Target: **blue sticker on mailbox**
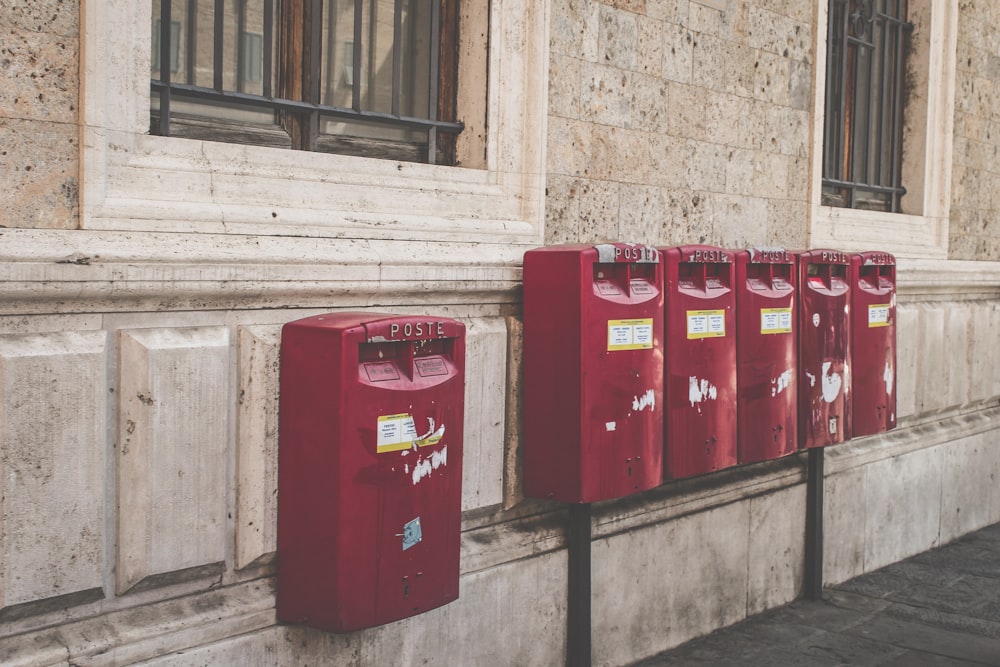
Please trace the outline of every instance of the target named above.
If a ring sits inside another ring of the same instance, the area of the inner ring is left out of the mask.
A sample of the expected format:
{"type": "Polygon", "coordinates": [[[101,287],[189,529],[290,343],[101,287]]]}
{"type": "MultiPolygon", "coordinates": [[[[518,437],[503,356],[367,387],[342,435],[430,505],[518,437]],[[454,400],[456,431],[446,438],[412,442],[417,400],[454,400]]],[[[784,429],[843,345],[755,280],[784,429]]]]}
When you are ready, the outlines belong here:
{"type": "Polygon", "coordinates": [[[414,546],[422,540],[422,532],[419,516],[404,525],[403,532],[402,549],[406,550],[414,546]]]}

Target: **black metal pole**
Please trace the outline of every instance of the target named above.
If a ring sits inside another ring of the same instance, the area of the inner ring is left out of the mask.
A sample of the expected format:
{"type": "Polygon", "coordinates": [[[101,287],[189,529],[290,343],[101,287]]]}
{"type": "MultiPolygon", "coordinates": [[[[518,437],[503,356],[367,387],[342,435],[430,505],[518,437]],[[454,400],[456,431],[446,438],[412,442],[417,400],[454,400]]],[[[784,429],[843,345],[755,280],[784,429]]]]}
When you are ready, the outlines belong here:
{"type": "Polygon", "coordinates": [[[568,552],[567,667],[591,667],[591,504],[587,503],[569,504],[568,552]]]}
{"type": "Polygon", "coordinates": [[[816,601],[822,599],[823,581],[823,521],[824,487],[824,447],[808,449],[807,470],[807,477],[805,567],[805,594],[807,599],[816,601]]]}

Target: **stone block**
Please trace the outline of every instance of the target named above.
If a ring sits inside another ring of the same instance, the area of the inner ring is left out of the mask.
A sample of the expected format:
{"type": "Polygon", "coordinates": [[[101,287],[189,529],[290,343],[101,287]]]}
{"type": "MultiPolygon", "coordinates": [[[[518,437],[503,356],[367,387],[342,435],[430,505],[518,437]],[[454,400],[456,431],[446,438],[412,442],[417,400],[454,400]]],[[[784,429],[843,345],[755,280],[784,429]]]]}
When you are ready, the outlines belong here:
{"type": "Polygon", "coordinates": [[[581,85],[580,116],[582,120],[610,126],[625,128],[629,126],[631,119],[631,74],[613,67],[584,63],[581,67],[581,85]]]}
{"type": "Polygon", "coordinates": [[[582,182],[579,192],[579,243],[600,243],[618,241],[618,217],[621,199],[620,184],[606,181],[588,180],[582,182]]]}
{"type": "Polygon", "coordinates": [[[728,150],[725,146],[701,141],[691,141],[692,160],[687,164],[687,183],[688,189],[720,193],[725,191],[726,175],[726,165],[728,158],[728,150]]]}
{"type": "MultiPolygon", "coordinates": [[[[4,37],[0,47],[0,67],[5,83],[0,89],[0,115],[12,118],[49,121],[72,125],[76,123],[79,107],[80,74],[79,69],[80,58],[78,34],[56,34],[49,31],[41,32],[19,25],[12,25],[6,21],[19,19],[24,23],[51,28],[54,21],[62,21],[54,16],[49,20],[42,16],[39,7],[22,7],[0,10],[0,29],[4,37]]],[[[68,19],[73,22],[78,5],[73,4],[64,11],[68,19]]]]}
{"type": "Polygon", "coordinates": [[[637,47],[638,57],[636,70],[641,73],[658,77],[663,76],[664,50],[664,28],[669,27],[659,20],[640,15],[636,17],[638,36],[638,42],[637,47]]]}
{"type": "Polygon", "coordinates": [[[665,79],[689,85],[692,81],[693,63],[693,48],[694,37],[689,29],[683,25],[668,24],[664,24],[662,53],[663,57],[662,75],[665,79]]]}
{"type": "Polygon", "coordinates": [[[713,196],[713,236],[715,244],[730,248],[744,248],[765,243],[768,226],[768,200],[758,197],[724,194],[713,196]]]}
{"type": "Polygon", "coordinates": [[[871,463],[865,469],[865,491],[866,508],[864,525],[865,535],[865,571],[871,571],[940,545],[940,532],[942,483],[941,470],[944,452],[949,445],[942,445],[871,463]]]}
{"type": "Polygon", "coordinates": [[[235,564],[238,569],[269,559],[277,547],[277,494],[280,345],[280,325],[257,325],[239,328],[237,333],[238,359],[237,439],[236,536],[235,564]]]}
{"type": "Polygon", "coordinates": [[[156,575],[157,583],[169,582],[173,573],[219,564],[225,560],[229,423],[231,401],[229,335],[225,327],[202,327],[121,331],[120,336],[118,430],[118,546],[116,574],[120,593],[156,575]]]}
{"type": "Polygon", "coordinates": [[[949,348],[949,342],[945,336],[945,327],[946,309],[939,303],[918,304],[917,355],[914,382],[916,389],[916,415],[944,409],[948,402],[948,385],[947,385],[949,357],[946,353],[949,348]]]}
{"type": "Polygon", "coordinates": [[[913,416],[916,412],[917,377],[918,337],[918,331],[920,311],[918,307],[908,303],[899,303],[896,310],[897,318],[897,416],[897,421],[913,416]]]}
{"type": "Polygon", "coordinates": [[[73,124],[0,117],[0,180],[5,184],[0,194],[0,225],[14,227],[71,229],[78,226],[79,151],[78,128],[73,124]]]}
{"type": "Polygon", "coordinates": [[[621,190],[622,204],[619,223],[619,236],[624,241],[644,243],[654,245],[659,242],[659,230],[666,214],[664,197],[662,189],[656,186],[638,185],[623,185],[621,190]]]}
{"type": "Polygon", "coordinates": [[[740,620],[746,615],[749,502],[740,502],[596,541],[592,545],[592,595],[593,659],[595,664],[621,665],[627,664],[740,620]]]}
{"type": "Polygon", "coordinates": [[[973,531],[991,524],[993,520],[993,497],[996,492],[994,477],[1000,453],[1000,448],[996,444],[990,445],[990,441],[995,441],[995,434],[987,432],[951,442],[942,448],[940,531],[940,542],[944,544],[973,531]]]}
{"type": "Polygon", "coordinates": [[[472,318],[464,320],[466,328],[465,402],[463,456],[462,511],[499,504],[503,501],[505,415],[507,334],[506,324],[503,320],[494,318],[472,318]]]}
{"type": "MultiPolygon", "coordinates": [[[[638,63],[638,28],[635,14],[604,5],[600,9],[599,62],[619,70],[635,71],[638,63]]],[[[626,2],[640,2],[644,0],[622,0],[626,2]]]]}
{"type": "MultiPolygon", "coordinates": [[[[0,608],[62,596],[101,597],[104,566],[105,514],[104,492],[107,419],[106,334],[102,331],[0,335],[0,496],[0,608]]],[[[65,604],[72,604],[70,597],[64,597],[65,604]]]]}
{"type": "MultiPolygon", "coordinates": [[[[329,634],[301,627],[287,626],[276,642],[263,642],[259,652],[244,654],[254,658],[243,664],[326,665],[333,667],[356,667],[360,665],[421,665],[447,667],[458,665],[515,665],[526,667],[546,667],[565,663],[566,600],[567,596],[565,550],[462,576],[459,600],[420,615],[375,628],[342,635],[329,634]],[[275,654],[266,651],[268,646],[274,646],[275,654]]],[[[204,646],[180,662],[164,662],[172,667],[207,664],[223,653],[204,646]]]]}
{"type": "MultiPolygon", "coordinates": [[[[672,112],[668,99],[668,87],[662,78],[641,74],[633,74],[631,78],[631,127],[640,130],[657,133],[661,133],[667,125],[666,115],[672,112]]],[[[641,138],[642,144],[648,144],[648,140],[641,138]]]]}
{"type": "Polygon", "coordinates": [[[578,194],[582,184],[580,180],[574,177],[550,174],[547,179],[545,239],[545,244],[569,243],[578,240],[579,220],[579,205],[578,194]]]}
{"type": "Polygon", "coordinates": [[[586,0],[553,0],[552,4],[549,42],[551,54],[596,61],[597,31],[600,4],[586,0]],[[589,32],[593,51],[588,59],[584,52],[583,42],[588,36],[589,32]],[[593,29],[588,30],[587,25],[593,29]]]}
{"type": "Polygon", "coordinates": [[[48,33],[65,37],[71,37],[79,34],[80,22],[79,3],[75,0],[33,0],[30,2],[5,4],[0,10],[0,25],[16,28],[18,32],[48,33]]]}
{"type": "Polygon", "coordinates": [[[866,476],[863,468],[855,468],[833,475],[828,475],[824,482],[824,584],[840,583],[865,572],[866,526],[866,516],[868,509],[866,494],[866,476]]]}
{"type": "Polygon", "coordinates": [[[678,188],[665,188],[663,192],[665,209],[660,231],[660,242],[665,245],[678,245],[690,243],[709,243],[713,235],[712,222],[714,213],[712,209],[712,198],[706,194],[678,188]]]}
{"type": "Polygon", "coordinates": [[[754,194],[753,179],[757,155],[756,151],[741,149],[731,149],[728,153],[726,167],[726,194],[748,195],[754,194]]]}
{"type": "Polygon", "coordinates": [[[791,61],[784,57],[761,50],[756,53],[752,72],[750,76],[750,95],[756,99],[772,104],[783,106],[789,106],[790,102],[791,80],[791,61]]]}
{"type": "Polygon", "coordinates": [[[806,494],[804,485],[798,485],[778,492],[752,498],[750,502],[750,526],[749,530],[747,612],[748,616],[785,604],[797,598],[801,592],[804,569],[804,547],[806,494]]]}
{"type": "Polygon", "coordinates": [[[547,153],[546,155],[547,169],[550,178],[555,175],[572,176],[576,177],[588,175],[591,166],[588,160],[592,131],[592,124],[551,115],[548,121],[547,153]]]}
{"type": "Polygon", "coordinates": [[[689,4],[690,0],[647,0],[646,5],[646,14],[652,18],[662,20],[666,22],[680,25],[687,24],[689,17],[689,4]]]}
{"type": "Polygon", "coordinates": [[[575,58],[554,54],[550,57],[548,107],[549,114],[577,120],[580,116],[580,61],[575,58]]]}
{"type": "Polygon", "coordinates": [[[788,248],[802,248],[807,246],[808,216],[808,204],[804,201],[776,200],[767,200],[768,214],[767,235],[765,241],[766,245],[788,248]]]}

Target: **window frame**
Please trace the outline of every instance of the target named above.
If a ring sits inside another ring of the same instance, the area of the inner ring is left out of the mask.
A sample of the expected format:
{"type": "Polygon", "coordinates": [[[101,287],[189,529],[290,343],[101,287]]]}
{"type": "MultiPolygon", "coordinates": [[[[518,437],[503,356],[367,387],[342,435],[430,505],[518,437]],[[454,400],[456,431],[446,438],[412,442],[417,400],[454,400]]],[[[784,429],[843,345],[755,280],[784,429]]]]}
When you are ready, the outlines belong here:
{"type": "MultiPolygon", "coordinates": [[[[360,82],[352,80],[353,95],[350,106],[337,106],[323,99],[321,74],[324,51],[322,43],[324,18],[316,19],[324,12],[324,0],[293,3],[263,0],[261,17],[263,33],[257,33],[261,40],[260,92],[245,91],[246,45],[245,4],[240,3],[236,20],[235,77],[232,87],[226,87],[224,53],[232,47],[221,0],[215,0],[214,21],[197,38],[212,45],[214,75],[212,84],[174,80],[177,69],[163,70],[150,82],[154,104],[150,114],[150,131],[154,134],[262,145],[284,146],[279,133],[288,134],[287,147],[302,150],[336,152],[417,162],[453,164],[455,160],[455,138],[464,125],[454,119],[457,70],[455,54],[458,35],[457,0],[430,0],[428,68],[427,97],[435,100],[424,115],[406,114],[400,107],[405,85],[402,48],[393,50],[391,109],[378,111],[365,107],[360,82]],[[391,131],[408,131],[424,138],[364,138],[364,133],[322,133],[323,122],[347,122],[359,129],[381,126],[391,131]],[[226,107],[238,106],[272,115],[270,122],[241,122],[226,118],[226,107]],[[183,114],[172,110],[172,100],[205,106],[205,113],[183,114]],[[219,116],[212,116],[213,107],[219,109],[219,116]]],[[[162,26],[176,23],[172,0],[161,0],[159,16],[152,17],[153,67],[169,53],[179,50],[179,43],[164,44],[162,26]]],[[[373,12],[378,0],[354,1],[354,59],[361,54],[362,15],[373,12]]],[[[400,1],[393,3],[395,37],[403,39],[401,18],[404,7],[400,1]]],[[[194,32],[187,26],[188,51],[191,55],[194,32]]],[[[361,72],[361,62],[354,62],[355,76],[361,72]]]]}
{"type": "Polygon", "coordinates": [[[151,8],[150,0],[124,0],[83,4],[83,156],[81,168],[81,227],[98,230],[287,235],[402,241],[392,252],[412,263],[412,242],[534,245],[543,239],[548,60],[547,55],[549,9],[546,0],[478,0],[461,5],[463,34],[460,44],[459,109],[466,128],[458,147],[458,166],[450,167],[149,135],[151,8]]]}
{"type": "Polygon", "coordinates": [[[907,0],[880,0],[896,6],[881,12],[879,0],[829,0],[829,5],[842,4],[842,21],[828,21],[826,84],[827,90],[823,171],[824,200],[835,206],[899,212],[900,198],[906,192],[901,173],[904,86],[909,35],[914,27],[907,19],[907,0]],[[851,13],[854,3],[867,3],[870,18],[861,7],[858,14],[851,13]],[[866,68],[861,57],[866,54],[868,63],[866,68]]]}
{"type": "Polygon", "coordinates": [[[904,112],[902,178],[907,190],[901,201],[901,212],[895,213],[827,206],[822,204],[822,186],[829,0],[817,0],[817,22],[815,35],[816,73],[813,103],[814,110],[812,172],[809,194],[810,216],[807,242],[810,247],[831,247],[849,251],[883,249],[903,258],[947,259],[951,188],[951,162],[953,138],[958,9],[956,3],[910,3],[908,20],[914,24],[907,67],[908,90],[904,112]]]}

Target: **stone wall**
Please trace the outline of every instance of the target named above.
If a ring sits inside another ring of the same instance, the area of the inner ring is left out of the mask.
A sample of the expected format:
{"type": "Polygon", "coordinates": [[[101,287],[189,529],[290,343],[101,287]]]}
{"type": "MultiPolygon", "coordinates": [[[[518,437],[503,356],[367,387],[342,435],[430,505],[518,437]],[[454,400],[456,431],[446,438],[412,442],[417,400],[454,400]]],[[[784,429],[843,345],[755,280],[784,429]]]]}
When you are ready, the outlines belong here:
{"type": "Polygon", "coordinates": [[[624,240],[662,244],[705,243],[734,247],[762,244],[804,247],[806,243],[811,118],[814,3],[807,0],[780,2],[699,2],[695,0],[637,0],[601,3],[594,0],[554,0],[551,36],[546,243],[624,240]]]}
{"type": "Polygon", "coordinates": [[[44,0],[30,3],[3,3],[0,9],[0,70],[4,83],[0,90],[0,189],[0,226],[69,229],[78,226],[79,154],[79,66],[80,60],[79,3],[74,0],[44,0]]]}
{"type": "Polygon", "coordinates": [[[958,14],[958,42],[955,111],[955,134],[953,160],[953,182],[948,256],[961,259],[1000,260],[1000,139],[1000,42],[997,38],[996,25],[1000,18],[1000,8],[988,0],[961,0],[958,14]]]}

